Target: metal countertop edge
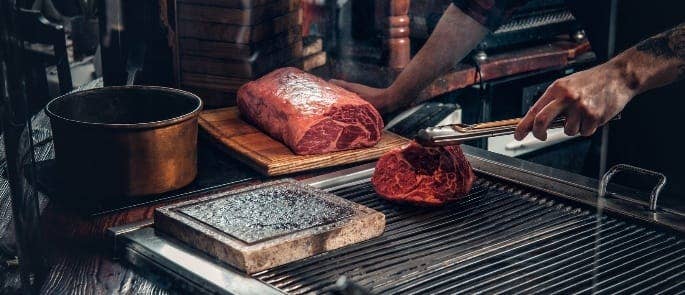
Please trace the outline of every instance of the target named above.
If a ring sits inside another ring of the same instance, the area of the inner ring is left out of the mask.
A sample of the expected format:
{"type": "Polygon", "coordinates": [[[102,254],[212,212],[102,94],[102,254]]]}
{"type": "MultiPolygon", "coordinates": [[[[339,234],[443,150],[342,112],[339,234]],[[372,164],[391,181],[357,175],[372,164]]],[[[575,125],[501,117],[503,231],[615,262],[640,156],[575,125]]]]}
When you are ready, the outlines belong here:
{"type": "Polygon", "coordinates": [[[116,237],[118,246],[116,250],[117,255],[137,267],[144,269],[152,267],[160,269],[175,280],[185,281],[197,291],[219,294],[253,294],[258,295],[285,294],[283,291],[247,275],[204,254],[190,248],[183,243],[165,235],[158,233],[151,227],[143,227],[132,231],[128,231],[116,237]]]}

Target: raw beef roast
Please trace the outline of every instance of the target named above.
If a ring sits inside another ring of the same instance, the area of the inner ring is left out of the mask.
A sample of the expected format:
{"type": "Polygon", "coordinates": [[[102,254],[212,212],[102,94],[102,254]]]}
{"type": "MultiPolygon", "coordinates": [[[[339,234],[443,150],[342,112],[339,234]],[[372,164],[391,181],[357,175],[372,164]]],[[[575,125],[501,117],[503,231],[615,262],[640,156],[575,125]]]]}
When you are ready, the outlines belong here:
{"type": "Polygon", "coordinates": [[[457,200],[469,192],[475,177],[471,167],[459,146],[433,147],[424,147],[413,141],[404,147],[390,151],[381,157],[378,162],[372,178],[372,182],[377,193],[386,199],[420,205],[438,205],[457,200]]]}
{"type": "Polygon", "coordinates": [[[317,154],[373,146],[380,140],[383,124],[382,118],[376,109],[369,103],[353,93],[317,77],[295,68],[280,68],[255,81],[249,82],[240,88],[237,95],[237,103],[243,117],[249,122],[257,126],[274,138],[285,143],[294,153],[302,155],[317,154]]]}

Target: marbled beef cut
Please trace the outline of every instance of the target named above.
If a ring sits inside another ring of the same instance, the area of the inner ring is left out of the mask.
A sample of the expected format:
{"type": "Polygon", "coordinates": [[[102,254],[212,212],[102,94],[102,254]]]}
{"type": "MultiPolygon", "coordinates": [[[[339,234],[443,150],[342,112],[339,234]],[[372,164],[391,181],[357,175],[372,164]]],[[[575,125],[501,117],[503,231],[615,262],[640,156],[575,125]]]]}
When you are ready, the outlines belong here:
{"type": "Polygon", "coordinates": [[[420,205],[433,206],[442,204],[460,199],[470,191],[475,176],[470,165],[459,146],[433,147],[424,147],[415,142],[413,142],[403,147],[393,150],[382,156],[377,163],[372,179],[372,183],[377,193],[386,199],[420,205]]]}
{"type": "Polygon", "coordinates": [[[240,88],[237,95],[237,103],[243,117],[249,122],[257,126],[274,138],[286,144],[294,153],[302,155],[318,154],[374,146],[380,139],[383,126],[382,118],[376,109],[369,103],[353,93],[317,77],[295,68],[280,68],[257,80],[247,83],[240,88]]]}

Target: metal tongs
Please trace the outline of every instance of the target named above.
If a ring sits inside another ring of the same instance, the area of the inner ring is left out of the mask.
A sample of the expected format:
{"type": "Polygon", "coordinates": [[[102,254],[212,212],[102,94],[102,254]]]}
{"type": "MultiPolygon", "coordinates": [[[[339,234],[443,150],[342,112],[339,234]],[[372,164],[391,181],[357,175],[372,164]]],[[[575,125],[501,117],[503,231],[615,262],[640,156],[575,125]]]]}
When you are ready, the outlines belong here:
{"type": "MultiPolygon", "coordinates": [[[[440,146],[460,144],[465,141],[503,135],[513,134],[519,122],[521,122],[522,118],[516,118],[504,120],[473,124],[457,124],[432,127],[420,130],[416,138],[417,142],[425,146],[440,146]]],[[[565,117],[559,117],[549,125],[548,129],[563,127],[566,121],[565,117]]],[[[610,122],[620,118],[620,114],[610,120],[610,122]]]]}

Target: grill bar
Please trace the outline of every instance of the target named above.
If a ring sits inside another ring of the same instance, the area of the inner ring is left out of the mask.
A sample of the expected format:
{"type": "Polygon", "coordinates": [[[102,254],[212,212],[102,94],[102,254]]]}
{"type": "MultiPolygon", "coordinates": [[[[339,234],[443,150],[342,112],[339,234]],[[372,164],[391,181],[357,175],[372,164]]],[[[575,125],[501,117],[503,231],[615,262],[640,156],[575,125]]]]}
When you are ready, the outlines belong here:
{"type": "MultiPolygon", "coordinates": [[[[376,248],[387,241],[391,242],[407,236],[412,236],[418,233],[421,229],[418,227],[424,226],[424,224],[409,223],[405,226],[400,228],[397,232],[392,235],[388,236],[388,239],[383,241],[372,241],[360,244],[360,248],[355,250],[353,256],[347,256],[348,260],[357,257],[361,260],[368,258],[367,255],[383,249],[376,248]]],[[[305,269],[308,265],[315,269],[320,269],[321,265],[317,265],[320,259],[313,259],[298,267],[292,267],[299,269],[299,273],[305,273],[309,271],[309,269],[305,269]]],[[[438,222],[453,222],[455,217],[454,215],[449,215],[442,218],[437,219],[432,222],[425,225],[430,226],[438,222]]],[[[343,256],[353,251],[342,249],[343,250],[337,253],[336,257],[325,257],[329,259],[343,256]]]]}
{"type": "MultiPolygon", "coordinates": [[[[514,212],[514,208],[526,205],[525,202],[516,202],[516,200],[509,200],[503,203],[493,202],[487,202],[486,205],[498,205],[502,206],[498,208],[490,206],[485,207],[480,210],[475,210],[471,214],[464,216],[461,210],[457,210],[452,214],[422,223],[410,222],[411,226],[403,228],[396,234],[394,233],[388,236],[388,239],[372,241],[371,243],[364,243],[366,247],[362,247],[363,251],[359,251],[352,256],[346,257],[345,262],[341,265],[331,265],[320,270],[325,271],[331,268],[350,265],[364,261],[368,261],[373,258],[372,254],[378,252],[388,249],[395,248],[391,251],[400,256],[407,254],[401,251],[407,249],[415,248],[417,245],[405,245],[398,248],[391,244],[402,239],[409,239],[402,242],[419,241],[424,238],[440,234],[445,235],[450,235],[455,233],[448,230],[436,231],[431,231],[445,225],[462,221],[474,216],[483,215],[484,212],[498,213],[503,212],[514,212]]],[[[312,273],[310,268],[303,267],[300,271],[293,273],[294,275],[307,273],[311,278],[318,280],[318,277],[313,277],[318,273],[312,273]]],[[[474,233],[472,227],[466,227],[470,223],[466,223],[462,231],[474,233]]],[[[314,269],[322,267],[315,261],[311,261],[310,266],[314,269]]],[[[498,193],[492,197],[502,197],[494,200],[503,200],[504,194],[498,193]]],[[[477,224],[481,219],[471,220],[470,224],[477,224]]],[[[464,204],[464,208],[468,208],[468,204],[464,204]]],[[[389,225],[387,232],[391,233],[389,225]]],[[[433,240],[439,240],[439,238],[433,237],[433,240]]],[[[387,259],[386,255],[380,259],[387,259]]]]}
{"type": "MultiPolygon", "coordinates": [[[[627,267],[635,264],[652,263],[656,261],[662,261],[663,256],[659,256],[663,253],[664,248],[650,246],[647,248],[634,252],[632,256],[637,253],[639,253],[639,257],[635,257],[617,265],[617,263],[629,257],[623,257],[619,260],[609,261],[605,264],[601,264],[597,267],[602,271],[597,273],[598,278],[598,287],[612,280],[612,275],[631,269],[627,267]],[[601,269],[613,265],[611,268],[604,270],[601,269]],[[657,260],[652,260],[653,257],[657,260]]],[[[592,291],[593,287],[591,284],[592,279],[591,277],[584,280],[577,279],[579,282],[566,288],[558,290],[562,292],[566,290],[573,290],[584,285],[590,285],[585,287],[583,291],[587,292],[592,291]]],[[[667,245],[665,249],[672,249],[672,245],[667,245]]],[[[675,257],[672,255],[668,255],[668,257],[675,257]]]]}
{"type": "Polygon", "coordinates": [[[255,278],[291,294],[320,293],[332,285],[341,274],[376,293],[391,294],[399,293],[416,294],[488,293],[527,294],[540,292],[577,293],[589,293],[593,291],[593,273],[597,274],[596,292],[606,293],[647,291],[653,294],[660,290],[676,293],[684,290],[685,252],[681,238],[656,231],[630,221],[607,216],[597,216],[551,197],[533,193],[482,176],[477,180],[471,194],[458,203],[442,208],[419,208],[395,204],[379,198],[368,181],[357,182],[347,187],[338,187],[330,192],[382,212],[386,215],[386,231],[381,237],[362,243],[315,256],[308,259],[255,274],[255,278]]]}
{"type": "MultiPolygon", "coordinates": [[[[585,266],[591,263],[594,249],[593,245],[585,245],[583,249],[587,249],[582,252],[558,261],[555,263],[547,265],[527,275],[534,278],[520,283],[508,286],[506,289],[512,291],[520,292],[524,294],[560,278],[566,273],[581,266],[585,266]],[[525,289],[520,289],[526,285],[530,286],[525,289]],[[536,282],[537,280],[538,284],[530,285],[536,282]]],[[[656,239],[655,237],[639,242],[645,237],[640,235],[636,236],[642,230],[639,230],[627,236],[633,238],[625,239],[621,242],[603,250],[597,254],[602,255],[611,251],[628,251],[650,242],[656,239]],[[629,248],[620,248],[625,246],[629,248]]],[[[500,285],[506,284],[508,282],[502,282],[500,285]]],[[[516,281],[520,278],[517,278],[513,281],[516,281]]]]}
{"type": "MultiPolygon", "coordinates": [[[[444,228],[438,231],[430,231],[426,230],[421,233],[413,234],[411,238],[404,240],[402,244],[395,247],[390,246],[382,247],[385,249],[392,247],[393,249],[383,255],[366,255],[359,257],[359,261],[353,261],[358,263],[362,263],[362,267],[368,268],[365,271],[373,277],[372,273],[377,269],[391,266],[396,262],[414,258],[430,256],[439,251],[449,248],[451,243],[458,241],[467,242],[479,240],[486,237],[492,233],[489,231],[500,226],[505,228],[520,225],[519,220],[526,216],[518,214],[514,214],[519,211],[514,209],[524,209],[527,214],[533,214],[532,218],[541,216],[545,213],[543,208],[535,208],[530,204],[517,204],[517,207],[512,208],[512,213],[503,213],[497,217],[501,220],[494,220],[495,216],[489,215],[484,218],[479,218],[472,221],[473,225],[462,230],[455,232],[448,228],[444,228]],[[478,224],[483,222],[492,224],[481,228],[477,228],[478,224]],[[458,233],[463,233],[463,235],[453,236],[458,233]],[[537,209],[533,211],[528,211],[532,209],[537,209]]],[[[322,282],[324,278],[310,275],[302,281],[322,282]]],[[[290,290],[287,283],[284,287],[286,291],[290,290]]],[[[346,266],[352,264],[352,262],[346,262],[346,266]]],[[[315,288],[322,283],[316,283],[315,288]]],[[[309,291],[306,287],[303,291],[309,291]]],[[[505,209],[500,211],[508,212],[505,209]]],[[[378,249],[369,249],[375,251],[378,249]]]]}
{"type": "MultiPolygon", "coordinates": [[[[682,290],[685,285],[685,280],[682,280],[683,276],[685,276],[685,273],[681,272],[668,277],[668,279],[644,289],[635,294],[650,294],[652,289],[657,289],[662,286],[674,279],[679,279],[672,285],[668,286],[654,295],[670,294],[674,294],[676,290],[682,290]]],[[[684,292],[682,291],[679,293],[681,294],[684,292]]]]}
{"type": "MultiPolygon", "coordinates": [[[[529,257],[509,265],[503,268],[481,274],[468,280],[460,282],[438,291],[443,292],[452,291],[459,287],[459,292],[465,292],[495,282],[500,282],[499,284],[480,291],[486,292],[498,286],[509,284],[521,279],[519,275],[503,282],[506,277],[512,276],[522,272],[526,272],[540,268],[549,268],[569,260],[568,258],[552,263],[557,259],[562,258],[566,255],[573,254],[582,250],[593,249],[589,245],[581,246],[582,241],[589,238],[581,236],[594,231],[594,228],[589,228],[581,232],[552,242],[539,248],[532,248],[527,251],[518,254],[498,261],[497,264],[505,264],[509,261],[518,258],[530,255],[535,252],[541,252],[537,255],[546,255],[568,249],[572,249],[558,256],[553,256],[519,269],[515,268],[520,265],[525,265],[534,257],[529,257]],[[562,245],[546,251],[540,251],[552,246],[556,246],[560,244],[562,245]],[[471,282],[475,283],[469,287],[460,287],[471,282]],[[501,275],[494,276],[498,273],[504,273],[501,275]],[[581,238],[581,240],[576,239],[581,238]]],[[[456,280],[459,277],[491,267],[489,264],[460,275],[441,284],[456,280]]],[[[624,233],[628,230],[624,229],[613,233],[605,238],[624,233]]],[[[615,225],[608,229],[616,229],[620,226],[617,222],[615,225]]],[[[587,227],[594,225],[593,223],[589,223],[582,226],[587,227]]]]}
{"type": "MultiPolygon", "coordinates": [[[[483,258],[468,261],[454,266],[449,269],[444,268],[440,270],[439,275],[441,285],[450,283],[458,280],[459,284],[455,284],[444,290],[439,289],[435,290],[435,286],[427,286],[417,289],[412,289],[410,293],[432,292],[439,293],[445,291],[447,291],[453,287],[458,287],[462,285],[471,283],[493,274],[493,272],[489,272],[478,274],[481,271],[487,271],[487,269],[491,268],[491,264],[485,263],[492,258],[490,257],[481,257],[483,258]],[[466,271],[464,269],[474,265],[482,265],[482,266],[466,271]],[[471,274],[477,274],[474,276],[465,280],[460,280],[461,278],[466,277],[471,274]]],[[[428,282],[432,279],[426,278],[411,285],[401,288],[393,288],[391,292],[408,292],[410,288],[419,284],[428,282]]],[[[508,249],[504,252],[502,254],[515,251],[522,248],[528,248],[530,245],[530,241],[508,249]]],[[[503,263],[520,257],[530,252],[531,250],[511,256],[499,262],[503,263]]],[[[568,231],[577,229],[585,225],[580,225],[564,231],[568,231]]]]}
{"type": "Polygon", "coordinates": [[[654,268],[647,271],[642,275],[637,278],[639,282],[627,286],[620,290],[613,292],[616,293],[626,294],[635,293],[640,286],[649,284],[651,282],[660,282],[664,281],[663,277],[673,274],[678,274],[682,275],[685,271],[683,268],[683,261],[681,260],[668,262],[667,265],[672,266],[650,277],[649,275],[654,268]]]}
{"type": "MultiPolygon", "coordinates": [[[[636,258],[626,262],[611,269],[598,274],[599,277],[608,276],[612,271],[616,271],[622,267],[632,264],[640,260],[647,260],[647,262],[641,264],[641,265],[617,275],[613,275],[609,278],[600,282],[596,287],[597,288],[596,293],[608,292],[612,288],[631,281],[624,280],[628,277],[632,277],[633,280],[639,280],[640,277],[646,275],[653,275],[652,271],[658,268],[662,269],[670,263],[668,262],[682,255],[683,251],[675,251],[668,254],[667,251],[676,250],[677,245],[667,248],[657,249],[644,257],[636,258]],[[616,282],[614,284],[604,287],[603,286],[612,282],[616,282]],[[656,264],[657,268],[653,268],[649,269],[648,266],[655,266],[656,264]]],[[[593,290],[593,288],[587,288],[581,291],[586,292],[593,290]]]]}
{"type": "Polygon", "coordinates": [[[554,288],[545,288],[537,291],[543,292],[546,290],[553,291],[558,294],[568,294],[569,292],[576,293],[584,293],[592,291],[593,288],[592,283],[592,270],[591,263],[582,267],[584,271],[579,274],[579,276],[574,277],[570,280],[565,282],[570,282],[574,284],[562,289],[554,288]],[[579,291],[578,289],[584,286],[587,288],[579,291]]]}
{"type": "MultiPolygon", "coordinates": [[[[388,236],[388,239],[383,241],[375,240],[359,244],[357,249],[342,249],[335,252],[335,256],[331,257],[325,257],[325,259],[330,259],[344,256],[349,260],[350,258],[359,257],[365,260],[365,255],[382,250],[376,247],[389,241],[391,242],[407,236],[412,236],[418,232],[420,227],[432,226],[436,223],[441,222],[455,222],[465,217],[459,218],[455,216],[461,212],[455,212],[455,214],[446,215],[423,224],[409,222],[401,223],[397,222],[390,224],[386,227],[386,232],[391,232],[391,225],[399,225],[399,229],[388,236]],[[349,252],[354,252],[353,256],[346,256],[349,252]]],[[[307,261],[300,265],[295,266],[288,268],[286,265],[285,271],[299,269],[302,274],[310,271],[304,267],[310,266],[314,268],[318,268],[322,267],[318,263],[321,259],[317,259],[318,256],[307,261]]],[[[504,199],[504,194],[501,194],[493,196],[496,200],[504,199]]],[[[424,218],[428,213],[422,214],[424,215],[415,216],[419,218],[424,218]]],[[[482,210],[490,210],[494,207],[487,207],[482,210]]],[[[477,209],[481,206],[474,206],[473,209],[477,209]]],[[[480,211],[472,213],[474,215],[480,212],[480,211]]],[[[271,278],[268,275],[263,278],[271,278]]],[[[427,227],[428,231],[433,228],[427,227]]],[[[463,205],[467,206],[468,202],[463,205]]]]}
{"type": "MultiPolygon", "coordinates": [[[[472,252],[477,250],[475,246],[474,248],[470,248],[466,249],[462,252],[457,254],[458,255],[463,255],[470,254],[474,253],[472,252]]],[[[435,257],[430,257],[436,260],[441,260],[447,257],[452,256],[450,255],[443,255],[445,254],[435,257]]],[[[522,232],[527,230],[527,228],[522,227],[518,227],[522,229],[521,230],[514,233],[515,234],[522,232]]],[[[419,253],[419,255],[412,256],[410,259],[414,259],[419,258],[420,256],[424,256],[419,253]]],[[[514,235],[512,234],[513,235],[508,235],[502,238],[505,240],[512,237],[514,235]]],[[[436,252],[444,250],[444,248],[440,248],[435,250],[436,252]]],[[[383,267],[383,265],[378,265],[377,268],[379,269],[383,267]]],[[[555,219],[551,221],[555,222],[559,222],[559,221],[555,219]]],[[[364,283],[368,281],[368,280],[364,281],[361,281],[361,283],[364,283]]],[[[542,214],[539,214],[535,216],[542,216],[542,214]]],[[[567,219],[562,221],[562,222],[567,221],[569,220],[567,219]]],[[[369,273],[372,275],[375,273],[369,273]]],[[[476,238],[480,238],[482,237],[478,237],[476,238]]]]}
{"type": "MultiPolygon", "coordinates": [[[[592,261],[593,257],[589,256],[582,262],[578,264],[579,268],[575,271],[569,272],[569,276],[562,276],[567,278],[566,279],[560,280],[556,280],[556,282],[547,282],[550,283],[537,291],[543,292],[548,290],[559,291],[563,291],[570,288],[576,288],[580,285],[591,285],[592,281],[592,268],[593,266],[592,261]],[[565,288],[560,288],[565,284],[570,284],[570,285],[565,288]]],[[[648,243],[640,243],[640,246],[647,248],[633,247],[629,249],[637,248],[639,250],[633,251],[620,251],[613,255],[609,255],[599,260],[598,262],[599,267],[615,262],[620,261],[626,257],[638,255],[643,255],[643,253],[649,250],[658,249],[658,246],[667,244],[666,240],[652,244],[648,243]],[[618,253],[626,255],[618,256],[618,253]]]]}

